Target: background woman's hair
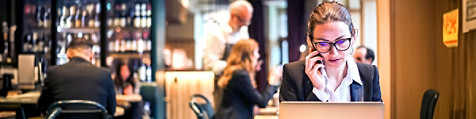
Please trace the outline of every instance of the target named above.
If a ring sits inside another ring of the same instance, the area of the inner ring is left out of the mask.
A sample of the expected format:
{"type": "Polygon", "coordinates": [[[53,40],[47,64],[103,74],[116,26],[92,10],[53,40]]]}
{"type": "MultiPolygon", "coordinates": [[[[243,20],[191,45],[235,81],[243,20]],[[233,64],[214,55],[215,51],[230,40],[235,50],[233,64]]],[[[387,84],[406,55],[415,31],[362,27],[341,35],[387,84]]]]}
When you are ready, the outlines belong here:
{"type": "Polygon", "coordinates": [[[252,64],[255,64],[255,61],[252,61],[251,57],[254,55],[254,50],[258,49],[258,43],[255,41],[250,39],[248,40],[242,40],[236,43],[233,47],[231,51],[230,55],[227,60],[227,65],[224,70],[223,76],[219,78],[218,85],[221,88],[225,88],[229,82],[229,81],[232,77],[233,72],[237,70],[246,70],[248,73],[250,77],[253,86],[256,87],[255,81],[254,80],[254,76],[256,69],[256,67],[252,64]]]}
{"type": "Polygon", "coordinates": [[[115,83],[116,88],[123,87],[121,88],[125,88],[125,86],[130,84],[134,89],[136,85],[133,79],[133,72],[132,74],[133,70],[132,67],[127,64],[123,61],[120,61],[116,67],[115,74],[114,85],[115,83]],[[121,77],[121,72],[122,66],[128,66],[128,68],[130,73],[129,77],[124,77],[128,79],[126,81],[124,81],[122,75],[121,77]]]}
{"type": "Polygon", "coordinates": [[[352,21],[351,16],[347,8],[341,4],[337,2],[333,1],[335,2],[324,2],[320,3],[317,7],[315,7],[311,14],[309,18],[308,27],[308,31],[307,33],[311,41],[314,39],[313,36],[313,32],[316,25],[318,25],[323,24],[328,22],[339,21],[343,22],[349,26],[349,32],[350,30],[352,36],[356,35],[355,34],[355,31],[353,27],[354,27],[352,21]]]}

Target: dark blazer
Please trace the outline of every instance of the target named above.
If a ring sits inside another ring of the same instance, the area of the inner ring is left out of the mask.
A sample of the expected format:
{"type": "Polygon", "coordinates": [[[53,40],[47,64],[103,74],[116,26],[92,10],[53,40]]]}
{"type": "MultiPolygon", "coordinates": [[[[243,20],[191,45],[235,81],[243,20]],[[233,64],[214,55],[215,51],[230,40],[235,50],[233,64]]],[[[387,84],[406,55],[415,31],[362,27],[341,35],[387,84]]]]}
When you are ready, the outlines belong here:
{"type": "Polygon", "coordinates": [[[111,73],[106,69],[100,68],[93,65],[86,60],[82,58],[78,57],[73,57],[68,63],[50,68],[47,72],[47,75],[41,95],[38,102],[38,109],[44,114],[48,106],[54,102],[61,100],[87,100],[94,101],[104,106],[107,110],[109,115],[113,115],[115,112],[116,103],[114,87],[113,81],[111,78],[111,73]]]}
{"type": "MultiPolygon", "coordinates": [[[[280,95],[279,101],[321,101],[315,95],[312,91],[313,87],[312,83],[309,78],[304,71],[305,67],[304,60],[298,61],[284,65],[283,70],[283,79],[280,90],[280,95]]],[[[363,97],[364,101],[382,101],[381,96],[381,92],[379,82],[379,76],[377,67],[372,65],[357,63],[358,71],[359,69],[360,76],[363,86],[358,83],[354,81],[350,86],[351,97],[351,101],[360,101],[361,97],[357,91],[361,91],[363,87],[364,93],[363,97]]]]}
{"type": "Polygon", "coordinates": [[[263,108],[267,106],[268,101],[276,91],[278,87],[274,86],[268,85],[266,89],[261,94],[257,89],[253,88],[249,75],[245,70],[237,70],[233,72],[232,77],[224,90],[224,93],[221,105],[217,108],[217,112],[214,118],[217,119],[249,119],[253,118],[253,109],[255,104],[263,108]]]}

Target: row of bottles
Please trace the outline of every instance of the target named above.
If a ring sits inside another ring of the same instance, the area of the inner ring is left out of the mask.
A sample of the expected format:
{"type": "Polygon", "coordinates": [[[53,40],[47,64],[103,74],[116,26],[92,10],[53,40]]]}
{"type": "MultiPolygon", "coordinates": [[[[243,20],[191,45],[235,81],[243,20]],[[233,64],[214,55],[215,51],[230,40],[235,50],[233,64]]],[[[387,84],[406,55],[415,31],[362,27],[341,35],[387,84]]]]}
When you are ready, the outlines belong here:
{"type": "Polygon", "coordinates": [[[42,32],[34,32],[30,33],[27,33],[23,38],[23,48],[23,52],[28,53],[44,53],[49,51],[50,38],[51,38],[49,34],[42,32]]]}
{"type": "Polygon", "coordinates": [[[109,51],[114,52],[134,52],[142,54],[143,52],[147,52],[151,50],[152,45],[149,33],[151,33],[147,30],[141,31],[137,30],[133,31],[123,31],[117,30],[120,32],[115,32],[110,39],[108,43],[108,45],[109,51]]]}
{"type": "Polygon", "coordinates": [[[26,18],[27,24],[28,25],[33,27],[42,28],[49,28],[51,25],[51,10],[50,6],[46,5],[40,5],[30,4],[26,4],[24,7],[24,14],[26,18]]]}
{"type": "Polygon", "coordinates": [[[114,10],[113,14],[111,14],[112,18],[108,19],[107,24],[108,22],[108,26],[119,27],[127,27],[144,28],[148,28],[151,26],[151,22],[152,8],[150,3],[146,3],[136,2],[135,4],[117,3],[114,6],[114,10]]]}
{"type": "Polygon", "coordinates": [[[92,28],[97,28],[100,26],[99,15],[101,11],[100,10],[100,3],[87,3],[89,4],[82,5],[76,4],[69,6],[63,6],[58,9],[59,27],[68,28],[83,28],[87,27],[92,28]]]}
{"type": "Polygon", "coordinates": [[[1,53],[0,58],[0,62],[5,63],[12,63],[12,60],[14,56],[14,50],[15,44],[14,46],[14,41],[13,37],[10,36],[14,34],[9,33],[11,32],[8,26],[8,22],[4,21],[2,21],[1,24],[1,28],[2,32],[1,32],[2,34],[0,42],[0,51],[1,53]]]}

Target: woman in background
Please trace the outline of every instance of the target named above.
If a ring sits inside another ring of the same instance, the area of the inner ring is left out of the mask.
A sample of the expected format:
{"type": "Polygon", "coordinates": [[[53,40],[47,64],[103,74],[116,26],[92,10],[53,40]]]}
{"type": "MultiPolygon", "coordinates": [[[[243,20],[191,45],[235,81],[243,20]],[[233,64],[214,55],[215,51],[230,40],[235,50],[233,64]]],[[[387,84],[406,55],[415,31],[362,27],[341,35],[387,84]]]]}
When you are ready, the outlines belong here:
{"type": "MultiPolygon", "coordinates": [[[[119,63],[116,68],[116,75],[114,81],[116,93],[116,95],[130,95],[139,94],[140,83],[137,79],[133,78],[133,75],[131,75],[133,70],[127,64],[123,62],[119,62],[119,63]]],[[[129,108],[127,103],[126,105],[125,112],[123,118],[130,119],[141,119],[142,117],[142,111],[143,107],[141,102],[131,102],[129,108]]]]}
{"type": "Polygon", "coordinates": [[[257,42],[253,40],[241,40],[235,44],[231,51],[230,57],[227,60],[227,65],[224,71],[224,75],[219,79],[218,84],[219,88],[223,89],[224,93],[221,105],[219,105],[217,109],[217,113],[214,118],[219,119],[249,119],[254,117],[253,110],[255,104],[262,108],[266,107],[268,101],[276,91],[280,81],[270,80],[269,83],[273,85],[268,85],[266,89],[261,93],[256,89],[256,85],[254,77],[257,70],[259,70],[259,65],[258,60],[260,56],[258,52],[259,48],[257,42]]]}

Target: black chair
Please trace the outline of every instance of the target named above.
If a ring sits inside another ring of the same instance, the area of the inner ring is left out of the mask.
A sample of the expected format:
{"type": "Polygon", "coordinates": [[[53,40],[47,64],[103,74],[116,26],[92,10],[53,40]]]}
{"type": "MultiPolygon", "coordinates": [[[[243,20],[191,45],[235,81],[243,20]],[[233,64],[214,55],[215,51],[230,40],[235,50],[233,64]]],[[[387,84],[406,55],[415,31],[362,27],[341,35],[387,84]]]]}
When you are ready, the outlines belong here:
{"type": "Polygon", "coordinates": [[[107,109],[106,111],[105,107],[100,104],[93,101],[81,100],[64,100],[62,101],[58,101],[50,105],[47,110],[47,114],[46,119],[66,118],[70,119],[73,118],[82,119],[86,118],[91,119],[108,119],[109,117],[107,114],[107,109]]]}
{"type": "Polygon", "coordinates": [[[212,119],[214,115],[214,111],[212,106],[208,99],[204,96],[199,94],[196,94],[192,96],[191,99],[190,104],[189,102],[190,107],[196,115],[197,117],[197,119],[212,119]],[[198,98],[200,98],[206,102],[207,103],[201,104],[200,104],[195,100],[198,98]]]}
{"type": "Polygon", "coordinates": [[[434,110],[439,96],[439,93],[436,91],[431,89],[427,89],[429,90],[426,90],[423,96],[421,110],[420,115],[420,119],[433,119],[434,110]]]}

